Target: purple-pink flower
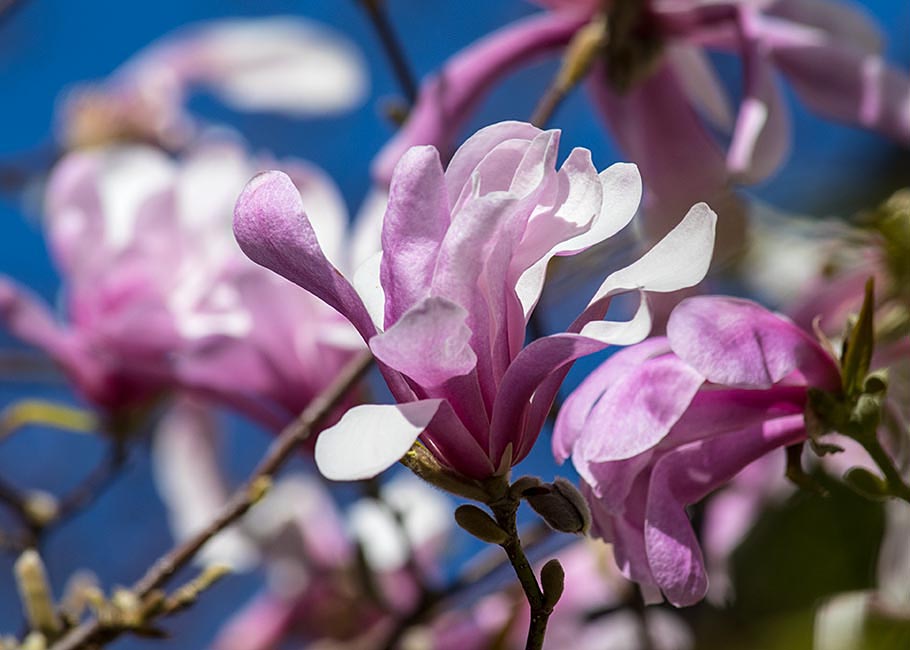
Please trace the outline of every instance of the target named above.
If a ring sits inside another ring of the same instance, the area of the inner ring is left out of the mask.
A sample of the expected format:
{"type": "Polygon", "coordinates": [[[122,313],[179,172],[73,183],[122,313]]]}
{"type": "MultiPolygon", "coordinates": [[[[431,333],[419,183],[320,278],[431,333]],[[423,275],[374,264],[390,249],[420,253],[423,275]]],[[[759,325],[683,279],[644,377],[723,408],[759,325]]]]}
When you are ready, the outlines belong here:
{"type": "MultiPolygon", "coordinates": [[[[362,346],[348,323],[325,305],[251,262],[238,249],[231,230],[232,207],[245,182],[261,165],[232,143],[204,143],[181,160],[174,160],[156,150],[142,147],[98,149],[68,155],[52,172],[45,200],[46,226],[50,249],[64,282],[64,319],[59,319],[33,295],[0,276],[0,324],[24,341],[44,350],[65,372],[88,401],[111,412],[147,405],[164,393],[183,388],[238,410],[277,430],[297,415],[362,346]]],[[[288,163],[298,194],[321,218],[318,227],[334,259],[341,259],[347,210],[332,182],[310,164],[288,163]]]]}
{"type": "Polygon", "coordinates": [[[685,300],[671,313],[666,335],[616,353],[586,379],[567,400],[557,419],[553,444],[558,459],[571,458],[585,482],[583,488],[592,510],[595,534],[613,543],[618,563],[627,577],[661,591],[675,606],[694,604],[706,594],[707,580],[702,553],[685,509],[734,477],[748,465],[776,449],[804,441],[807,436],[804,414],[809,387],[839,392],[841,384],[839,364],[823,346],[789,320],[749,301],[722,297],[698,297],[685,300]]]}
{"type": "Polygon", "coordinates": [[[631,222],[642,192],[636,168],[619,163],[598,174],[586,149],[574,149],[557,172],[558,131],[542,131],[526,123],[506,122],[481,129],[458,150],[444,172],[435,147],[415,147],[402,158],[395,170],[383,224],[381,252],[362,266],[350,282],[326,259],[290,178],[274,171],[254,178],[238,200],[234,231],[243,250],[252,258],[318,296],[347,317],[368,342],[398,405],[363,405],[348,411],[338,424],[319,435],[315,456],[322,472],[335,479],[356,479],[375,475],[401,459],[418,437],[442,463],[465,476],[482,479],[504,471],[524,458],[536,440],[558,388],[572,360],[610,345],[641,341],[651,327],[645,299],[628,322],[602,321],[611,298],[617,294],[672,291],[698,283],[709,267],[716,215],[705,205],[696,205],[671,233],[638,261],[609,275],[581,315],[564,332],[525,345],[526,325],[542,289],[547,264],[553,256],[575,254],[607,239],[631,222]]]}
{"type": "Polygon", "coordinates": [[[782,164],[790,148],[790,120],[780,82],[784,76],[801,101],[822,116],[880,132],[904,144],[910,144],[910,82],[906,74],[882,60],[880,31],[860,9],[835,0],[656,0],[603,3],[592,0],[540,0],[550,10],[501,29],[452,57],[437,74],[427,79],[406,125],[381,153],[374,165],[374,176],[386,183],[397,160],[411,145],[434,144],[444,153],[451,151],[464,124],[489,91],[508,74],[544,56],[563,51],[576,33],[604,5],[608,18],[607,50],[594,64],[587,81],[591,97],[624,154],[640,166],[645,185],[658,204],[650,213],[652,237],[668,230],[677,211],[700,200],[719,202],[731,180],[754,183],[768,176],[782,164]],[[743,95],[735,109],[707,54],[734,55],[742,63],[743,95]]]}

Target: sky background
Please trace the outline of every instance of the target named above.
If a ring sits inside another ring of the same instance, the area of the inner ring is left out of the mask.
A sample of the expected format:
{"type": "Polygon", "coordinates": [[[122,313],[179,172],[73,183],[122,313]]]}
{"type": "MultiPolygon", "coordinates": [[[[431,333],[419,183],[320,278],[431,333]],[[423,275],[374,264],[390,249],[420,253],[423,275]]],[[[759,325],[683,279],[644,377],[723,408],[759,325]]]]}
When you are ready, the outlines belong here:
{"type": "MultiPolygon", "coordinates": [[[[75,82],[102,78],[148,43],[185,24],[216,17],[299,14],[333,26],[361,48],[370,71],[371,87],[368,102],[351,113],[327,119],[297,120],[231,113],[206,97],[196,98],[192,106],[211,120],[232,124],[246,137],[252,150],[301,157],[316,162],[336,179],[353,214],[369,187],[368,168],[373,156],[392,132],[379,106],[398,92],[369,23],[353,0],[160,0],[156,2],[24,0],[0,25],[0,162],[32,160],[52,142],[55,112],[61,92],[75,82]]],[[[794,105],[794,151],[787,165],[772,180],[753,190],[756,196],[784,208],[847,215],[855,209],[867,187],[910,185],[910,164],[882,138],[818,120],[794,105]]],[[[130,583],[171,544],[145,456],[140,450],[119,483],[88,512],[63,526],[48,539],[45,553],[58,595],[66,576],[84,565],[97,573],[105,586],[130,583]]],[[[520,0],[389,0],[391,17],[416,72],[423,75],[435,69],[450,55],[487,32],[536,9],[520,0]]],[[[103,450],[95,440],[34,429],[0,445],[0,471],[9,481],[61,492],[73,485],[103,450]]],[[[18,197],[0,195],[0,273],[11,276],[53,303],[60,283],[42,240],[38,214],[18,197]]],[[[176,640],[167,644],[130,639],[116,643],[116,648],[203,648],[224,616],[253,592],[257,576],[227,579],[188,614],[167,622],[176,640]]],[[[475,119],[472,128],[501,119],[527,119],[552,74],[553,66],[544,64],[525,71],[504,83],[475,119]]],[[[561,107],[554,124],[564,129],[563,153],[575,145],[591,149],[599,169],[619,159],[606,134],[577,92],[561,107]]],[[[910,62],[910,3],[883,0],[865,3],[889,34],[888,58],[905,66],[910,62]]],[[[235,477],[241,479],[268,441],[266,434],[230,419],[225,455],[235,477]]],[[[64,384],[44,382],[14,383],[0,369],[0,408],[26,395],[73,401],[64,384]]],[[[0,554],[0,632],[19,632],[22,618],[11,577],[11,557],[0,554]]],[[[728,77],[734,74],[729,60],[717,63],[728,77]]],[[[0,347],[16,345],[0,333],[0,347]]]]}

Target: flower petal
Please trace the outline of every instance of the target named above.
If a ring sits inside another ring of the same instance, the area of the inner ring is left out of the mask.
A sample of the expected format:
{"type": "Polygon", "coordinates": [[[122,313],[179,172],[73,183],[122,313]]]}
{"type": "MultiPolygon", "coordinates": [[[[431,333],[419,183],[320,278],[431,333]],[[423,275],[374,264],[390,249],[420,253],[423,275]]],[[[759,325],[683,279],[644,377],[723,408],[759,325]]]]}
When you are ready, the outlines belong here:
{"type": "Polygon", "coordinates": [[[361,480],[373,477],[392,466],[404,456],[434,418],[444,400],[432,399],[393,405],[361,405],[348,410],[337,424],[323,431],[318,437],[315,448],[315,461],[321,473],[328,479],[342,481],[361,480]]]}
{"type": "Polygon", "coordinates": [[[385,308],[384,327],[390,327],[409,309],[428,295],[439,250],[451,220],[449,202],[445,178],[437,149],[429,146],[411,148],[401,159],[396,167],[390,188],[388,204],[383,223],[381,281],[385,294],[385,308]]]}
{"type": "Polygon", "coordinates": [[[469,344],[472,333],[466,324],[467,312],[463,307],[443,298],[431,297],[422,301],[404,313],[398,321],[383,333],[370,339],[370,347],[377,359],[393,369],[407,376],[423,387],[440,386],[451,378],[464,375],[473,370],[477,363],[477,357],[469,344]]]}
{"type": "Polygon", "coordinates": [[[590,462],[603,462],[628,459],[657,445],[669,432],[683,414],[704,382],[704,377],[685,362],[671,354],[651,359],[626,373],[609,386],[590,413],[586,424],[587,434],[577,442],[575,453],[590,462]]]}
{"type": "Polygon", "coordinates": [[[615,353],[585,378],[579,386],[565,399],[554,424],[553,437],[553,454],[559,462],[565,461],[570,455],[594,406],[615,381],[620,381],[629,372],[633,370],[653,356],[664,354],[670,351],[669,343],[665,337],[654,337],[634,346],[626,348],[615,353]]]}
{"type": "Polygon", "coordinates": [[[326,258],[303,208],[300,194],[289,177],[281,172],[265,172],[255,177],[242,192],[235,208],[234,231],[241,248],[252,260],[276,272],[315,295],[348,318],[367,341],[376,331],[366,307],[349,282],[326,258]]]}
{"type": "MultiPolygon", "coordinates": [[[[429,144],[435,145],[446,158],[450,154],[459,131],[472,114],[475,107],[500,79],[520,66],[527,65],[537,57],[566,45],[580,26],[584,24],[587,16],[573,12],[559,15],[545,14],[531,17],[493,33],[452,57],[438,74],[431,77],[422,85],[417,103],[412,109],[407,122],[395,138],[386,145],[373,163],[373,176],[380,184],[387,184],[398,161],[411,146],[429,144]]],[[[449,180],[450,200],[456,201],[479,157],[469,161],[465,153],[462,163],[456,165],[449,180]]],[[[521,126],[511,122],[511,127],[519,131],[517,137],[528,138],[529,125],[521,126]]]]}
{"type": "Polygon", "coordinates": [[[823,348],[806,333],[784,317],[773,313],[751,301],[724,297],[704,296],[686,299],[674,309],[667,326],[668,337],[674,352],[704,375],[709,381],[730,386],[769,388],[795,370],[799,370],[812,386],[833,390],[840,385],[838,365],[823,348]]]}

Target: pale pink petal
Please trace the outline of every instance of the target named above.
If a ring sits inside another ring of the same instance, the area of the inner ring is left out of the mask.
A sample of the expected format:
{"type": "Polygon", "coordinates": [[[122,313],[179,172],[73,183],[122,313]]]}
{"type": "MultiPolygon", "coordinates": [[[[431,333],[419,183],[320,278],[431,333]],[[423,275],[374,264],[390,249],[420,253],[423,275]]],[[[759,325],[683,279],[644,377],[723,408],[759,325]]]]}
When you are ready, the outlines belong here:
{"type": "Polygon", "coordinates": [[[450,224],[450,210],[445,178],[438,153],[434,147],[413,147],[403,156],[396,167],[391,183],[387,209],[383,223],[381,281],[385,294],[384,328],[393,325],[402,314],[425,297],[429,291],[440,247],[450,224]]]}
{"type": "Polygon", "coordinates": [[[586,377],[584,381],[565,399],[554,424],[553,437],[553,454],[560,463],[571,456],[576,442],[581,434],[593,407],[614,382],[620,381],[630,372],[652,357],[670,352],[669,343],[665,337],[654,337],[634,346],[618,351],[586,377]]]}
{"type": "Polygon", "coordinates": [[[477,363],[477,356],[469,345],[471,331],[466,324],[467,312],[463,307],[443,298],[431,297],[420,302],[403,314],[393,326],[370,340],[370,347],[377,359],[393,369],[405,375],[424,388],[440,386],[451,378],[464,375],[472,371],[477,363]]]}
{"type": "Polygon", "coordinates": [[[625,377],[609,386],[587,417],[592,431],[578,442],[575,453],[590,462],[602,462],[628,459],[658,444],[670,431],[688,407],[704,381],[704,377],[675,355],[670,354],[652,359],[628,372],[625,377]]]}

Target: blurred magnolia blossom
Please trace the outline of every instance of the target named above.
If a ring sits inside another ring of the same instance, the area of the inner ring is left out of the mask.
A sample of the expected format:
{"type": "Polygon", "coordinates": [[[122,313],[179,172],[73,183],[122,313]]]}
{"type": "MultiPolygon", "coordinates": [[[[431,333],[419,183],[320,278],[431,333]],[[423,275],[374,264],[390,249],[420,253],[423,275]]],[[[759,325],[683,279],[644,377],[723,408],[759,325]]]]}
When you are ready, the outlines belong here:
{"type": "Polygon", "coordinates": [[[671,313],[666,337],[654,338],[613,355],[578,387],[559,414],[554,433],[554,452],[559,460],[571,457],[582,478],[593,516],[595,534],[613,543],[622,573],[648,588],[659,590],[676,606],[693,604],[704,597],[708,586],[702,553],[685,509],[725,484],[750,464],[777,449],[803,442],[808,436],[804,413],[810,388],[836,392],[842,387],[839,364],[829,351],[793,323],[747,300],[702,296],[684,301],[671,313]]]}
{"type": "MultiPolygon", "coordinates": [[[[63,280],[64,321],[60,321],[27,291],[0,277],[0,323],[22,340],[44,350],[63,369],[86,400],[110,412],[142,406],[175,389],[185,389],[235,409],[274,429],[280,428],[298,414],[362,346],[347,322],[324,304],[245,258],[231,234],[232,207],[248,176],[272,162],[252,160],[240,146],[221,140],[201,144],[179,161],[148,147],[108,148],[70,154],[54,168],[45,196],[46,228],[50,249],[63,280]]],[[[329,255],[344,266],[347,216],[343,202],[331,181],[321,171],[303,162],[287,161],[297,195],[319,219],[314,223],[329,255]]]]}
{"type": "MultiPolygon", "coordinates": [[[[573,543],[555,554],[565,572],[565,590],[549,621],[543,648],[551,650],[570,648],[581,650],[601,650],[605,648],[621,648],[625,650],[688,650],[694,646],[693,634],[684,621],[665,609],[651,608],[637,613],[630,603],[635,598],[634,587],[617,571],[606,544],[587,539],[573,543]]],[[[501,648],[518,650],[525,647],[525,632],[529,615],[527,604],[516,588],[507,588],[477,600],[468,611],[456,610],[442,616],[424,629],[416,629],[411,635],[414,648],[432,648],[436,650],[488,650],[498,639],[501,648]]]]}
{"type": "Polygon", "coordinates": [[[415,147],[402,158],[393,177],[382,232],[382,251],[366,262],[349,282],[326,257],[290,177],[273,171],[253,179],[237,202],[234,233],[248,256],[317,295],[346,316],[368,343],[398,404],[355,406],[316,440],[316,462],[327,477],[345,481],[373,476],[397,462],[419,438],[444,466],[467,478],[482,479],[504,473],[527,456],[540,431],[556,392],[572,361],[613,344],[631,344],[646,336],[651,324],[645,291],[668,292],[699,283],[709,266],[716,215],[704,204],[695,205],[675,230],[640,259],[609,275],[568,331],[524,345],[527,321],[541,294],[547,264],[554,256],[575,254],[614,235],[630,222],[640,201],[640,179],[633,165],[617,164],[598,174],[586,149],[574,149],[558,171],[555,167],[560,131],[542,131],[524,122],[503,122],[480,130],[459,149],[444,172],[434,147],[415,147]],[[630,321],[602,321],[612,296],[629,293],[640,297],[638,310],[630,321]]]}
{"type": "Polygon", "coordinates": [[[859,7],[837,0],[636,0],[626,2],[590,0],[539,0],[549,11],[509,25],[452,56],[439,72],[426,80],[406,125],[374,161],[374,176],[388,183],[396,162],[411,145],[434,144],[445,154],[452,151],[459,133],[485,96],[507,75],[543,57],[565,51],[570,58],[591,49],[569,47],[570,42],[604,16],[601,48],[590,62],[570,61],[563,68],[573,76],[589,62],[588,87],[593,101],[623,153],[639,166],[651,202],[644,225],[651,239],[660,236],[675,224],[675,214],[697,201],[709,201],[721,214],[721,241],[741,239],[740,209],[730,200],[729,183],[755,183],[767,177],[782,165],[790,148],[790,119],[779,78],[784,77],[802,102],[819,115],[883,133],[901,143],[910,145],[910,82],[906,74],[882,60],[880,31],[859,7]],[[737,106],[720,80],[708,55],[714,53],[735,56],[742,67],[742,92],[737,106]]]}
{"type": "MultiPolygon", "coordinates": [[[[422,581],[439,582],[442,554],[452,529],[451,505],[445,497],[406,473],[382,485],[377,499],[361,498],[343,513],[320,481],[310,475],[293,474],[278,481],[262,502],[239,522],[210,541],[196,559],[198,564],[225,563],[238,570],[264,569],[267,585],[223,627],[212,646],[215,650],[251,650],[273,648],[280,643],[344,641],[376,648],[398,617],[406,615],[416,604],[422,581]],[[371,594],[366,585],[373,584],[379,593],[371,594]]],[[[181,401],[162,422],[154,438],[154,465],[156,482],[169,513],[173,533],[179,542],[204,529],[226,503],[230,490],[221,469],[218,432],[208,410],[189,401],[181,401]]]]}
{"type": "Polygon", "coordinates": [[[337,113],[356,107],[366,96],[368,82],[362,55],[347,39],[325,26],[299,17],[279,17],[217,20],[186,27],[150,45],[100,83],[73,88],[63,99],[59,128],[64,145],[69,149],[121,141],[144,141],[177,150],[187,144],[197,129],[196,119],[187,112],[185,104],[195,90],[209,91],[230,107],[244,111],[269,112],[299,117],[337,113]]]}

